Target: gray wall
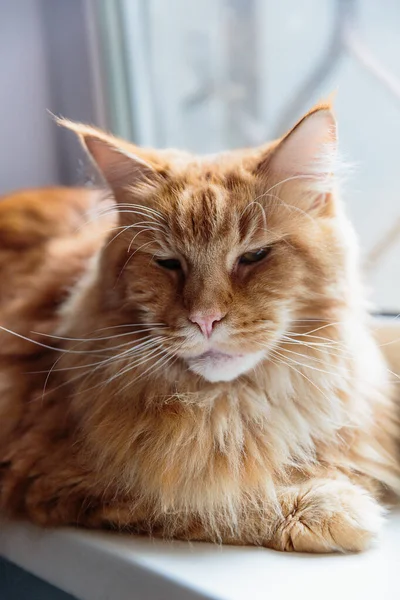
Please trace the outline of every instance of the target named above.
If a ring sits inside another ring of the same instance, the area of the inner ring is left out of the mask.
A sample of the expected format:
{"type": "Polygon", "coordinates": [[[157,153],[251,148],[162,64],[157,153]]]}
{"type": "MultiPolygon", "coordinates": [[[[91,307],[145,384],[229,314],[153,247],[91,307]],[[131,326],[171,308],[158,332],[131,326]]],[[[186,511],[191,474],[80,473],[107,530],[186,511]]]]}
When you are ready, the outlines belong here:
{"type": "Polygon", "coordinates": [[[56,183],[59,178],[54,136],[52,131],[54,127],[46,111],[51,104],[50,97],[50,85],[46,63],[40,0],[0,0],[0,167],[0,194],[19,187],[41,186],[56,183]]]}
{"type": "Polygon", "coordinates": [[[99,113],[102,105],[99,87],[94,85],[96,73],[101,67],[93,42],[96,10],[90,9],[91,0],[0,0],[0,194],[19,188],[63,184],[82,184],[89,178],[83,153],[73,134],[57,127],[47,111],[75,120],[104,125],[104,118],[99,113]]]}

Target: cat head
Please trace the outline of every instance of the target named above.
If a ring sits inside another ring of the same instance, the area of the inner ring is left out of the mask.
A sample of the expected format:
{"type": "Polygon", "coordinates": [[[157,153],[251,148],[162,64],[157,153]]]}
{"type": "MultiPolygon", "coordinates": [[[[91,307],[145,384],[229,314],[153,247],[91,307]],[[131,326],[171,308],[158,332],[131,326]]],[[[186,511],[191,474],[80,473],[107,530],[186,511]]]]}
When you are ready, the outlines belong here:
{"type": "Polygon", "coordinates": [[[140,323],[151,328],[162,349],[185,368],[212,382],[233,380],[262,362],[282,340],[291,336],[304,318],[330,318],[346,300],[346,252],[341,213],[335,196],[336,123],[329,105],[317,105],[282,139],[259,148],[227,152],[211,156],[197,156],[173,150],[149,150],[137,147],[91,127],[67,122],[62,123],[76,132],[114,195],[120,221],[103,251],[100,277],[104,277],[108,307],[124,323],[140,323]]]}

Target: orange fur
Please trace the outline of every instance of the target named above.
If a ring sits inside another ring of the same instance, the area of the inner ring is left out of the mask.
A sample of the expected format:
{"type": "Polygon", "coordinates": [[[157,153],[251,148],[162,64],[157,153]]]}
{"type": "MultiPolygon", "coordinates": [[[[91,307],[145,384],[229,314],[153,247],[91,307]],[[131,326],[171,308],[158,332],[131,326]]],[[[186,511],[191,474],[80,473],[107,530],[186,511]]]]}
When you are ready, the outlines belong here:
{"type": "MultiPolygon", "coordinates": [[[[33,327],[54,336],[34,338],[59,352],[22,341],[23,349],[2,357],[0,418],[6,425],[0,441],[0,508],[11,516],[25,516],[39,523],[114,527],[180,538],[263,545],[281,550],[340,551],[365,549],[379,531],[383,512],[381,501],[385,490],[400,491],[397,409],[384,361],[371,335],[358,273],[356,242],[335,189],[333,156],[336,148],[335,123],[329,106],[321,105],[312,110],[284,139],[257,149],[231,152],[212,157],[196,157],[184,152],[140,149],[88,126],[63,123],[76,131],[112,189],[118,224],[73,230],[87,212],[85,202],[76,220],[67,218],[75,199],[60,198],[60,206],[46,223],[43,237],[20,197],[3,205],[6,236],[15,240],[13,220],[19,206],[33,242],[10,256],[3,247],[0,259],[18,293],[0,303],[1,324],[28,337],[33,327]],[[195,311],[222,314],[208,341],[188,317],[195,311]],[[272,248],[266,259],[248,266],[237,259],[260,248],[272,248]],[[168,270],[156,261],[179,258],[182,269],[168,270]],[[49,307],[49,282],[59,294],[49,307]],[[22,289],[36,298],[21,304],[22,289]],[[41,372],[26,374],[28,361],[41,372]],[[41,306],[47,306],[44,323],[39,315],[41,306]]],[[[40,222],[45,221],[47,206],[39,191],[40,222]]]]}

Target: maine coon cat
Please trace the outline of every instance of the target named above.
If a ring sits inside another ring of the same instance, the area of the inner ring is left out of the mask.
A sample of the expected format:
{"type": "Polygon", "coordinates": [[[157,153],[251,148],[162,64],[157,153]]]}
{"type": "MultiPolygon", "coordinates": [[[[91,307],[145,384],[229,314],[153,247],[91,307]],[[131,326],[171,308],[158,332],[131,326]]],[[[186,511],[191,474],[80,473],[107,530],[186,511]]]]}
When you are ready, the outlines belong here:
{"type": "MultiPolygon", "coordinates": [[[[24,349],[2,355],[1,381],[0,504],[2,513],[47,525],[76,524],[91,527],[110,527],[185,539],[262,545],[280,550],[320,552],[362,550],[369,545],[382,526],[384,494],[400,491],[398,452],[399,421],[390,376],[371,331],[359,275],[356,240],[336,191],[336,126],[330,105],[317,105],[284,138],[258,148],[201,157],[174,150],[150,150],[137,147],[88,126],[65,122],[79,137],[113,193],[116,206],[97,209],[97,215],[111,215],[88,241],[84,235],[59,260],[61,270],[84,244],[75,277],[59,285],[65,295],[53,308],[54,323],[33,344],[26,330],[18,332],[18,310],[14,309],[13,326],[24,349]]],[[[81,218],[80,232],[94,224],[90,216],[81,218]]],[[[41,261],[46,272],[46,252],[41,261]]]]}

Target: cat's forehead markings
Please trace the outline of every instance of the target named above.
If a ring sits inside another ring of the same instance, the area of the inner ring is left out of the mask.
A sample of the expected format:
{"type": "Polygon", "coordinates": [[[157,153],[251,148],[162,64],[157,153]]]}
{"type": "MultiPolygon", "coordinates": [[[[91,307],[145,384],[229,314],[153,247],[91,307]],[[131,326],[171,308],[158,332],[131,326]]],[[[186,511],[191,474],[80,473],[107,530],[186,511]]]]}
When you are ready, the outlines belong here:
{"type": "Polygon", "coordinates": [[[212,239],[220,240],[222,236],[226,236],[231,229],[228,193],[224,185],[213,182],[208,182],[203,179],[187,183],[178,193],[170,215],[172,227],[178,232],[182,241],[186,239],[192,244],[194,238],[200,242],[211,243],[212,239]]]}
{"type": "Polygon", "coordinates": [[[199,206],[199,204],[212,204],[216,207],[222,207],[226,200],[226,191],[223,186],[208,182],[203,182],[198,184],[187,184],[180,194],[180,201],[183,206],[194,205],[199,206]]]}

